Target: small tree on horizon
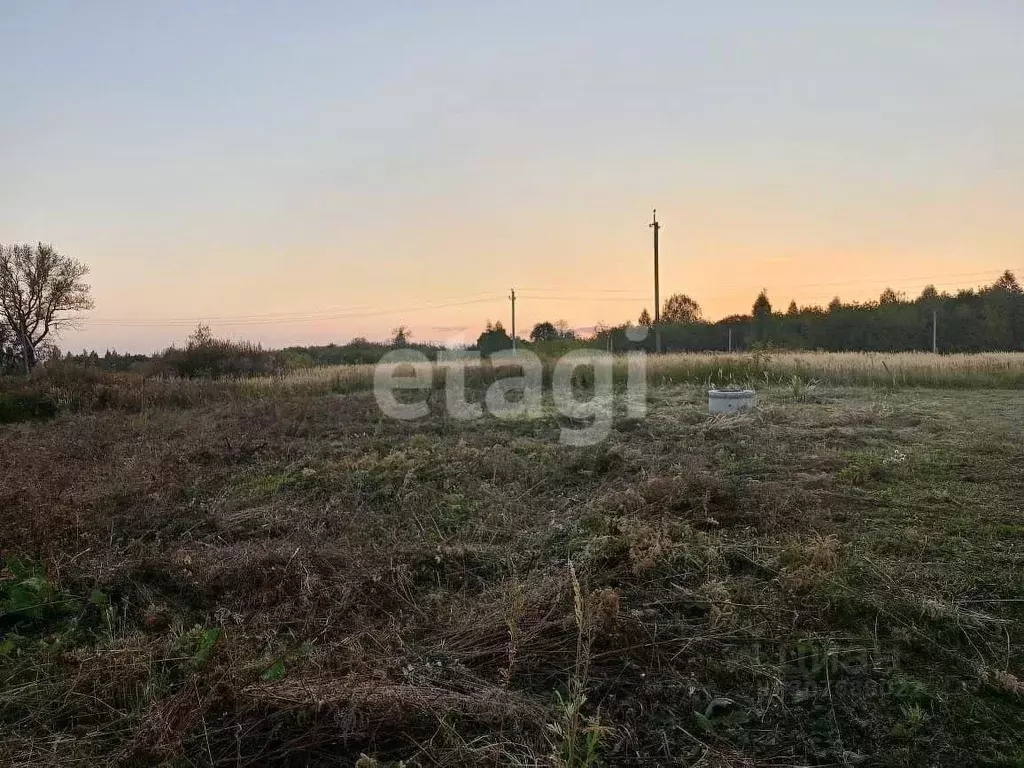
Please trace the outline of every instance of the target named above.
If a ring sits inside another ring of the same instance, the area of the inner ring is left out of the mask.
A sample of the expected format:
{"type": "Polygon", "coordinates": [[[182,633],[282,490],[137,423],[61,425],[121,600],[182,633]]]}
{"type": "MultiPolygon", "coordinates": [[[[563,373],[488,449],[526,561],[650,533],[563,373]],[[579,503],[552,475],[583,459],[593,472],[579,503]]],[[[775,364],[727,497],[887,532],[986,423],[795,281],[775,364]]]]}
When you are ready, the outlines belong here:
{"type": "Polygon", "coordinates": [[[555,326],[551,322],[546,321],[535,324],[530,333],[530,337],[531,341],[535,342],[552,341],[559,338],[559,333],[555,326]]]}
{"type": "Polygon", "coordinates": [[[408,341],[412,334],[411,330],[404,324],[398,326],[392,330],[391,346],[397,348],[404,348],[408,346],[408,341]]]}
{"type": "Polygon", "coordinates": [[[190,350],[200,348],[211,346],[215,341],[212,331],[209,325],[203,323],[199,323],[196,328],[186,339],[186,349],[190,350]]]}
{"type": "Polygon", "coordinates": [[[645,307],[640,314],[638,319],[638,323],[640,326],[651,327],[653,326],[653,321],[650,314],[645,307]]]}
{"type": "Polygon", "coordinates": [[[495,352],[512,348],[512,340],[505,330],[501,322],[499,321],[493,324],[488,321],[485,331],[481,333],[477,340],[476,345],[477,349],[484,355],[489,355],[495,352]]]}
{"type": "Polygon", "coordinates": [[[564,339],[575,339],[577,336],[569,324],[565,319],[560,319],[555,321],[554,326],[557,332],[557,338],[564,339]]]}
{"type": "Polygon", "coordinates": [[[993,284],[994,289],[1018,294],[1022,293],[1022,288],[1013,272],[1007,269],[993,284]]]}
{"type": "Polygon", "coordinates": [[[766,289],[762,289],[755,302],[752,309],[753,322],[755,339],[758,341],[766,341],[770,333],[770,329],[772,324],[772,306],[767,295],[766,289]]]}
{"type": "Polygon", "coordinates": [[[890,287],[887,287],[881,294],[879,300],[879,305],[894,305],[902,302],[905,298],[902,294],[895,291],[890,287]]]}
{"type": "Polygon", "coordinates": [[[701,308],[697,302],[685,294],[674,294],[665,301],[661,315],[661,321],[668,323],[691,323],[698,322],[701,318],[701,308]]]}

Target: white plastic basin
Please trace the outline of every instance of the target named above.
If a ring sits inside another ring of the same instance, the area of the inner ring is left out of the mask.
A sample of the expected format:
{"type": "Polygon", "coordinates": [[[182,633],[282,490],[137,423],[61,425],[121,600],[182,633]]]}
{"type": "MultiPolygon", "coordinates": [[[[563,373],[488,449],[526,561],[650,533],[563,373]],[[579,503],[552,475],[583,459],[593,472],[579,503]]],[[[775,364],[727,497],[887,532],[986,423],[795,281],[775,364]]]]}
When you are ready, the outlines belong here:
{"type": "Polygon", "coordinates": [[[747,390],[710,390],[708,393],[710,413],[728,413],[755,406],[755,390],[745,389],[747,390]]]}

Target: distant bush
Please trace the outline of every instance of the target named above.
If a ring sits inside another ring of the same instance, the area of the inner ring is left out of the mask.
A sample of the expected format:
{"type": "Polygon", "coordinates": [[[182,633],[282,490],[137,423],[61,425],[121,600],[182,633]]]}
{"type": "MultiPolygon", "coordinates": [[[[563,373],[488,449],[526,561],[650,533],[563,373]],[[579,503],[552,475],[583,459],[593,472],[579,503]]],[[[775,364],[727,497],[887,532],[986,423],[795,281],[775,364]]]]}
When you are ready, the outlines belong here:
{"type": "Polygon", "coordinates": [[[528,348],[542,358],[550,360],[556,360],[570,352],[579,349],[584,349],[598,346],[578,339],[557,338],[557,339],[546,340],[530,343],[528,348]]]}
{"type": "MultiPolygon", "coordinates": [[[[174,346],[152,356],[124,353],[108,350],[102,355],[84,350],[79,354],[68,354],[58,363],[92,371],[192,378],[238,378],[268,373],[275,374],[323,366],[375,364],[386,354],[396,348],[393,342],[373,342],[360,337],[342,345],[332,343],[320,346],[293,346],[278,350],[265,350],[257,344],[217,339],[204,326],[201,333],[192,335],[183,347],[174,346]]],[[[5,358],[5,349],[0,338],[0,373],[16,374],[22,370],[20,362],[13,353],[5,358]]],[[[432,344],[409,343],[406,331],[402,348],[415,349],[434,361],[441,348],[432,344]]]]}
{"type": "Polygon", "coordinates": [[[285,360],[279,353],[263,349],[260,345],[249,342],[220,339],[213,337],[208,326],[201,325],[187,340],[184,348],[170,347],[150,363],[148,372],[159,375],[168,375],[191,378],[245,377],[255,375],[280,373],[285,370],[285,360]]]}
{"type": "Polygon", "coordinates": [[[58,406],[47,393],[25,387],[0,393],[0,423],[10,423],[30,420],[51,418],[57,414],[58,406]]]}
{"type": "MultiPolygon", "coordinates": [[[[289,362],[289,367],[302,367],[301,363],[308,361],[308,366],[376,364],[386,354],[396,348],[392,343],[373,342],[358,336],[345,345],[330,344],[322,346],[290,347],[280,351],[289,362]]],[[[406,342],[404,348],[417,350],[431,359],[435,359],[440,348],[429,344],[415,344],[406,342]]]]}

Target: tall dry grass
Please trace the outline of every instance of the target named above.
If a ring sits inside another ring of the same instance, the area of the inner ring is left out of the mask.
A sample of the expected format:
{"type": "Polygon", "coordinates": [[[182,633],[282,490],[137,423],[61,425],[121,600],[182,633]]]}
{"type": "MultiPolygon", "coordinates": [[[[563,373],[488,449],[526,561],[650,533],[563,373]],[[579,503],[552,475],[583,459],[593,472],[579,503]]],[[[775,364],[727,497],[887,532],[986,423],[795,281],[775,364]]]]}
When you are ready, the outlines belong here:
{"type": "MultiPolygon", "coordinates": [[[[654,386],[678,384],[717,386],[732,384],[765,387],[815,382],[829,386],[1024,389],[1024,353],[996,353],[941,355],[906,353],[757,352],[753,353],[679,353],[647,357],[647,381],[654,386]]],[[[83,369],[61,368],[54,372],[44,371],[28,379],[12,376],[0,382],[0,398],[20,397],[27,392],[45,396],[59,411],[74,412],[115,409],[138,412],[157,407],[187,408],[210,403],[272,397],[319,396],[372,390],[376,365],[369,364],[315,367],[277,375],[213,379],[147,376],[135,373],[105,373],[83,369]]],[[[484,388],[500,375],[510,375],[496,370],[486,361],[466,366],[466,385],[472,389],[484,388]]],[[[441,388],[448,374],[443,366],[425,363],[433,388],[441,388]]],[[[616,360],[614,371],[616,383],[627,380],[627,358],[621,355],[616,360]]],[[[544,360],[544,381],[549,384],[557,359],[544,360]]]]}
{"type": "Polygon", "coordinates": [[[889,354],[868,352],[776,352],[772,353],[687,353],[652,356],[648,361],[648,379],[656,383],[707,383],[718,385],[737,383],[786,384],[795,377],[834,386],[907,386],[945,388],[1024,388],[1024,353],[996,353],[937,355],[922,352],[889,354]]]}
{"type": "MultiPolygon", "coordinates": [[[[720,385],[730,384],[788,385],[794,377],[833,386],[910,386],[940,388],[1024,388],[1024,353],[1001,352],[974,354],[934,355],[929,353],[813,352],[709,353],[677,353],[647,357],[647,380],[654,384],[682,383],[720,385]]],[[[312,394],[366,390],[373,387],[374,365],[317,367],[277,377],[256,378],[241,382],[242,388],[254,392],[307,392],[312,394]]],[[[486,384],[495,377],[487,362],[466,367],[468,384],[486,384]]],[[[616,380],[624,380],[627,368],[626,356],[618,355],[615,367],[616,380]]],[[[443,385],[444,373],[434,365],[433,378],[435,387],[443,385]]],[[[546,382],[550,376],[557,359],[544,360],[546,382]]]]}

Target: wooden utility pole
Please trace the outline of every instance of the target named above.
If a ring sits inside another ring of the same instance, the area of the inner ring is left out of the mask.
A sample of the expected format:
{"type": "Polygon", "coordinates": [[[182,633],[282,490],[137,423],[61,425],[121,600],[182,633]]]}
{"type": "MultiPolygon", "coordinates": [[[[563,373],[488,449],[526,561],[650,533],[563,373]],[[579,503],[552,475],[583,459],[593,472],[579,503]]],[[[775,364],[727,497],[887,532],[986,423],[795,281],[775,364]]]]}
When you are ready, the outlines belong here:
{"type": "Polygon", "coordinates": [[[937,354],[937,310],[933,310],[932,342],[932,348],[933,354],[937,354]]]}
{"type": "Polygon", "coordinates": [[[513,288],[510,295],[511,305],[511,321],[512,351],[516,352],[516,329],[515,306],[516,298],[514,288],[513,288]]]}
{"type": "Polygon", "coordinates": [[[660,328],[660,306],[659,283],[659,235],[660,225],[656,218],[656,209],[654,209],[652,223],[649,225],[653,230],[654,268],[654,315],[655,347],[656,353],[660,354],[662,350],[660,328]]]}

